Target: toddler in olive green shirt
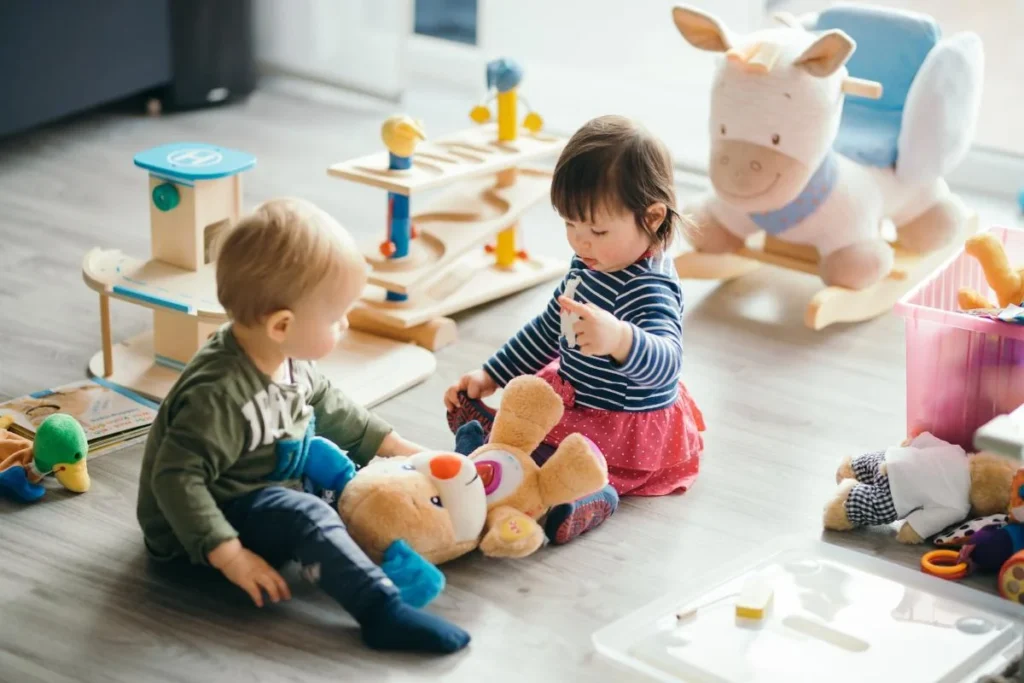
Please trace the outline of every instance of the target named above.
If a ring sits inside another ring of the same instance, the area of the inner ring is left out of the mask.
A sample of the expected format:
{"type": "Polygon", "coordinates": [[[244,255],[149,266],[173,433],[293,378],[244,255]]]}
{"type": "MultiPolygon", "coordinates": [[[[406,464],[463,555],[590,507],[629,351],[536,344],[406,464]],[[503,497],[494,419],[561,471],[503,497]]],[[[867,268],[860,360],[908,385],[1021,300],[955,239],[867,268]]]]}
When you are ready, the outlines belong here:
{"type": "Polygon", "coordinates": [[[468,645],[469,635],[452,624],[404,603],[395,584],[352,540],[335,510],[318,497],[304,491],[301,480],[311,431],[336,444],[361,466],[375,456],[409,455],[425,450],[399,436],[389,425],[347,397],[318,372],[315,361],[332,352],[347,324],[346,314],[366,284],[366,263],[347,233],[321,209],[298,199],[266,201],[229,231],[217,257],[217,295],[230,319],[189,363],[163,403],[148,438],[140,478],[137,513],[149,554],[164,561],[186,556],[192,563],[213,565],[262,607],[264,593],[274,602],[291,597],[288,585],[274,567],[292,559],[315,571],[319,585],[359,621],[365,642],[373,648],[453,652],[468,645]]]}

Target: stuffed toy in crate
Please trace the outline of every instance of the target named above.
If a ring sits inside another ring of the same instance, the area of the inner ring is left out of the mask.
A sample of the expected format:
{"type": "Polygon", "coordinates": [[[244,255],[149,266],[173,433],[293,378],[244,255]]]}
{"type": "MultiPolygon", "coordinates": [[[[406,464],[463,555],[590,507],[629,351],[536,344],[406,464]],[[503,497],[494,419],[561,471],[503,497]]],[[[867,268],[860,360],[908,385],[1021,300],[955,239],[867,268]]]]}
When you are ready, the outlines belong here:
{"type": "Polygon", "coordinates": [[[943,178],[961,162],[970,146],[979,108],[983,74],[983,50],[979,36],[965,32],[944,38],[937,23],[928,16],[884,8],[843,4],[799,20],[785,14],[778,17],[784,25],[741,35],[729,30],[718,18],[693,7],[677,6],[673,11],[674,24],[687,42],[698,49],[722,54],[711,88],[709,175],[714,191],[697,206],[687,208],[700,223],[691,241],[699,253],[737,252],[750,237],[761,233],[817,252],[820,276],[826,284],[857,290],[872,286],[891,271],[895,254],[879,228],[887,218],[895,225],[899,244],[907,251],[927,254],[951,243],[965,220],[943,178]]]}
{"type": "Polygon", "coordinates": [[[824,526],[828,529],[842,531],[865,526],[884,525],[903,520],[897,539],[905,543],[919,543],[962,520],[1005,512],[1010,500],[1010,491],[1017,465],[1009,459],[983,452],[969,455],[958,445],[947,443],[927,431],[898,446],[844,460],[836,473],[838,488],[824,509],[824,526]]]}

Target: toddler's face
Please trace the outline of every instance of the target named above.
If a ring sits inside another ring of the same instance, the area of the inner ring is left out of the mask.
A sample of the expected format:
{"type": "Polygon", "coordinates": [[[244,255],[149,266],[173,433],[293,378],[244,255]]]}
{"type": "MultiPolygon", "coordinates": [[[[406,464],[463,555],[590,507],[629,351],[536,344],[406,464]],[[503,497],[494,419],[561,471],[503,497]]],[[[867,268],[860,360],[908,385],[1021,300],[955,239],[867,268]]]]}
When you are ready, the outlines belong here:
{"type": "Polygon", "coordinates": [[[347,314],[358,296],[361,288],[339,286],[322,286],[298,303],[293,312],[294,320],[289,330],[284,346],[285,353],[290,357],[299,360],[318,360],[328,355],[335,347],[343,334],[348,328],[347,314]]]}
{"type": "Polygon", "coordinates": [[[591,218],[592,222],[566,220],[567,238],[574,251],[592,271],[613,272],[627,267],[637,261],[651,246],[649,237],[638,228],[633,215],[628,212],[615,212],[599,211],[591,218]]]}

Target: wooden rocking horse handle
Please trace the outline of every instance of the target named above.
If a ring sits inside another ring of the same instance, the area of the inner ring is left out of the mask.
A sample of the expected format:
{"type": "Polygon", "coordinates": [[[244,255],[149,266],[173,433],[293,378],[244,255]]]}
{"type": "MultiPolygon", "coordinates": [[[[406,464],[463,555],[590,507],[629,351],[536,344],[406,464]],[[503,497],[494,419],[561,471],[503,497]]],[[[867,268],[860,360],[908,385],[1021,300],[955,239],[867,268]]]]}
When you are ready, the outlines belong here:
{"type": "Polygon", "coordinates": [[[859,97],[871,99],[880,99],[883,92],[883,87],[881,83],[865,79],[850,77],[846,77],[843,82],[841,89],[844,93],[859,97]]]}

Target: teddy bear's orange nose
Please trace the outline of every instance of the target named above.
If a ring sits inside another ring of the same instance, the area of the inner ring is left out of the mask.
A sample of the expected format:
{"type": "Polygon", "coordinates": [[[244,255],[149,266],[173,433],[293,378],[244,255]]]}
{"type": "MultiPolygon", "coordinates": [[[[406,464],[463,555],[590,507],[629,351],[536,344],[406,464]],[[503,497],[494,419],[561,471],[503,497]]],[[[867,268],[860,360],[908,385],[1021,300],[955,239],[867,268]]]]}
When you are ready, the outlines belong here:
{"type": "Polygon", "coordinates": [[[453,455],[440,455],[431,459],[430,468],[432,476],[438,479],[446,480],[455,477],[461,469],[462,461],[457,457],[453,455]]]}

